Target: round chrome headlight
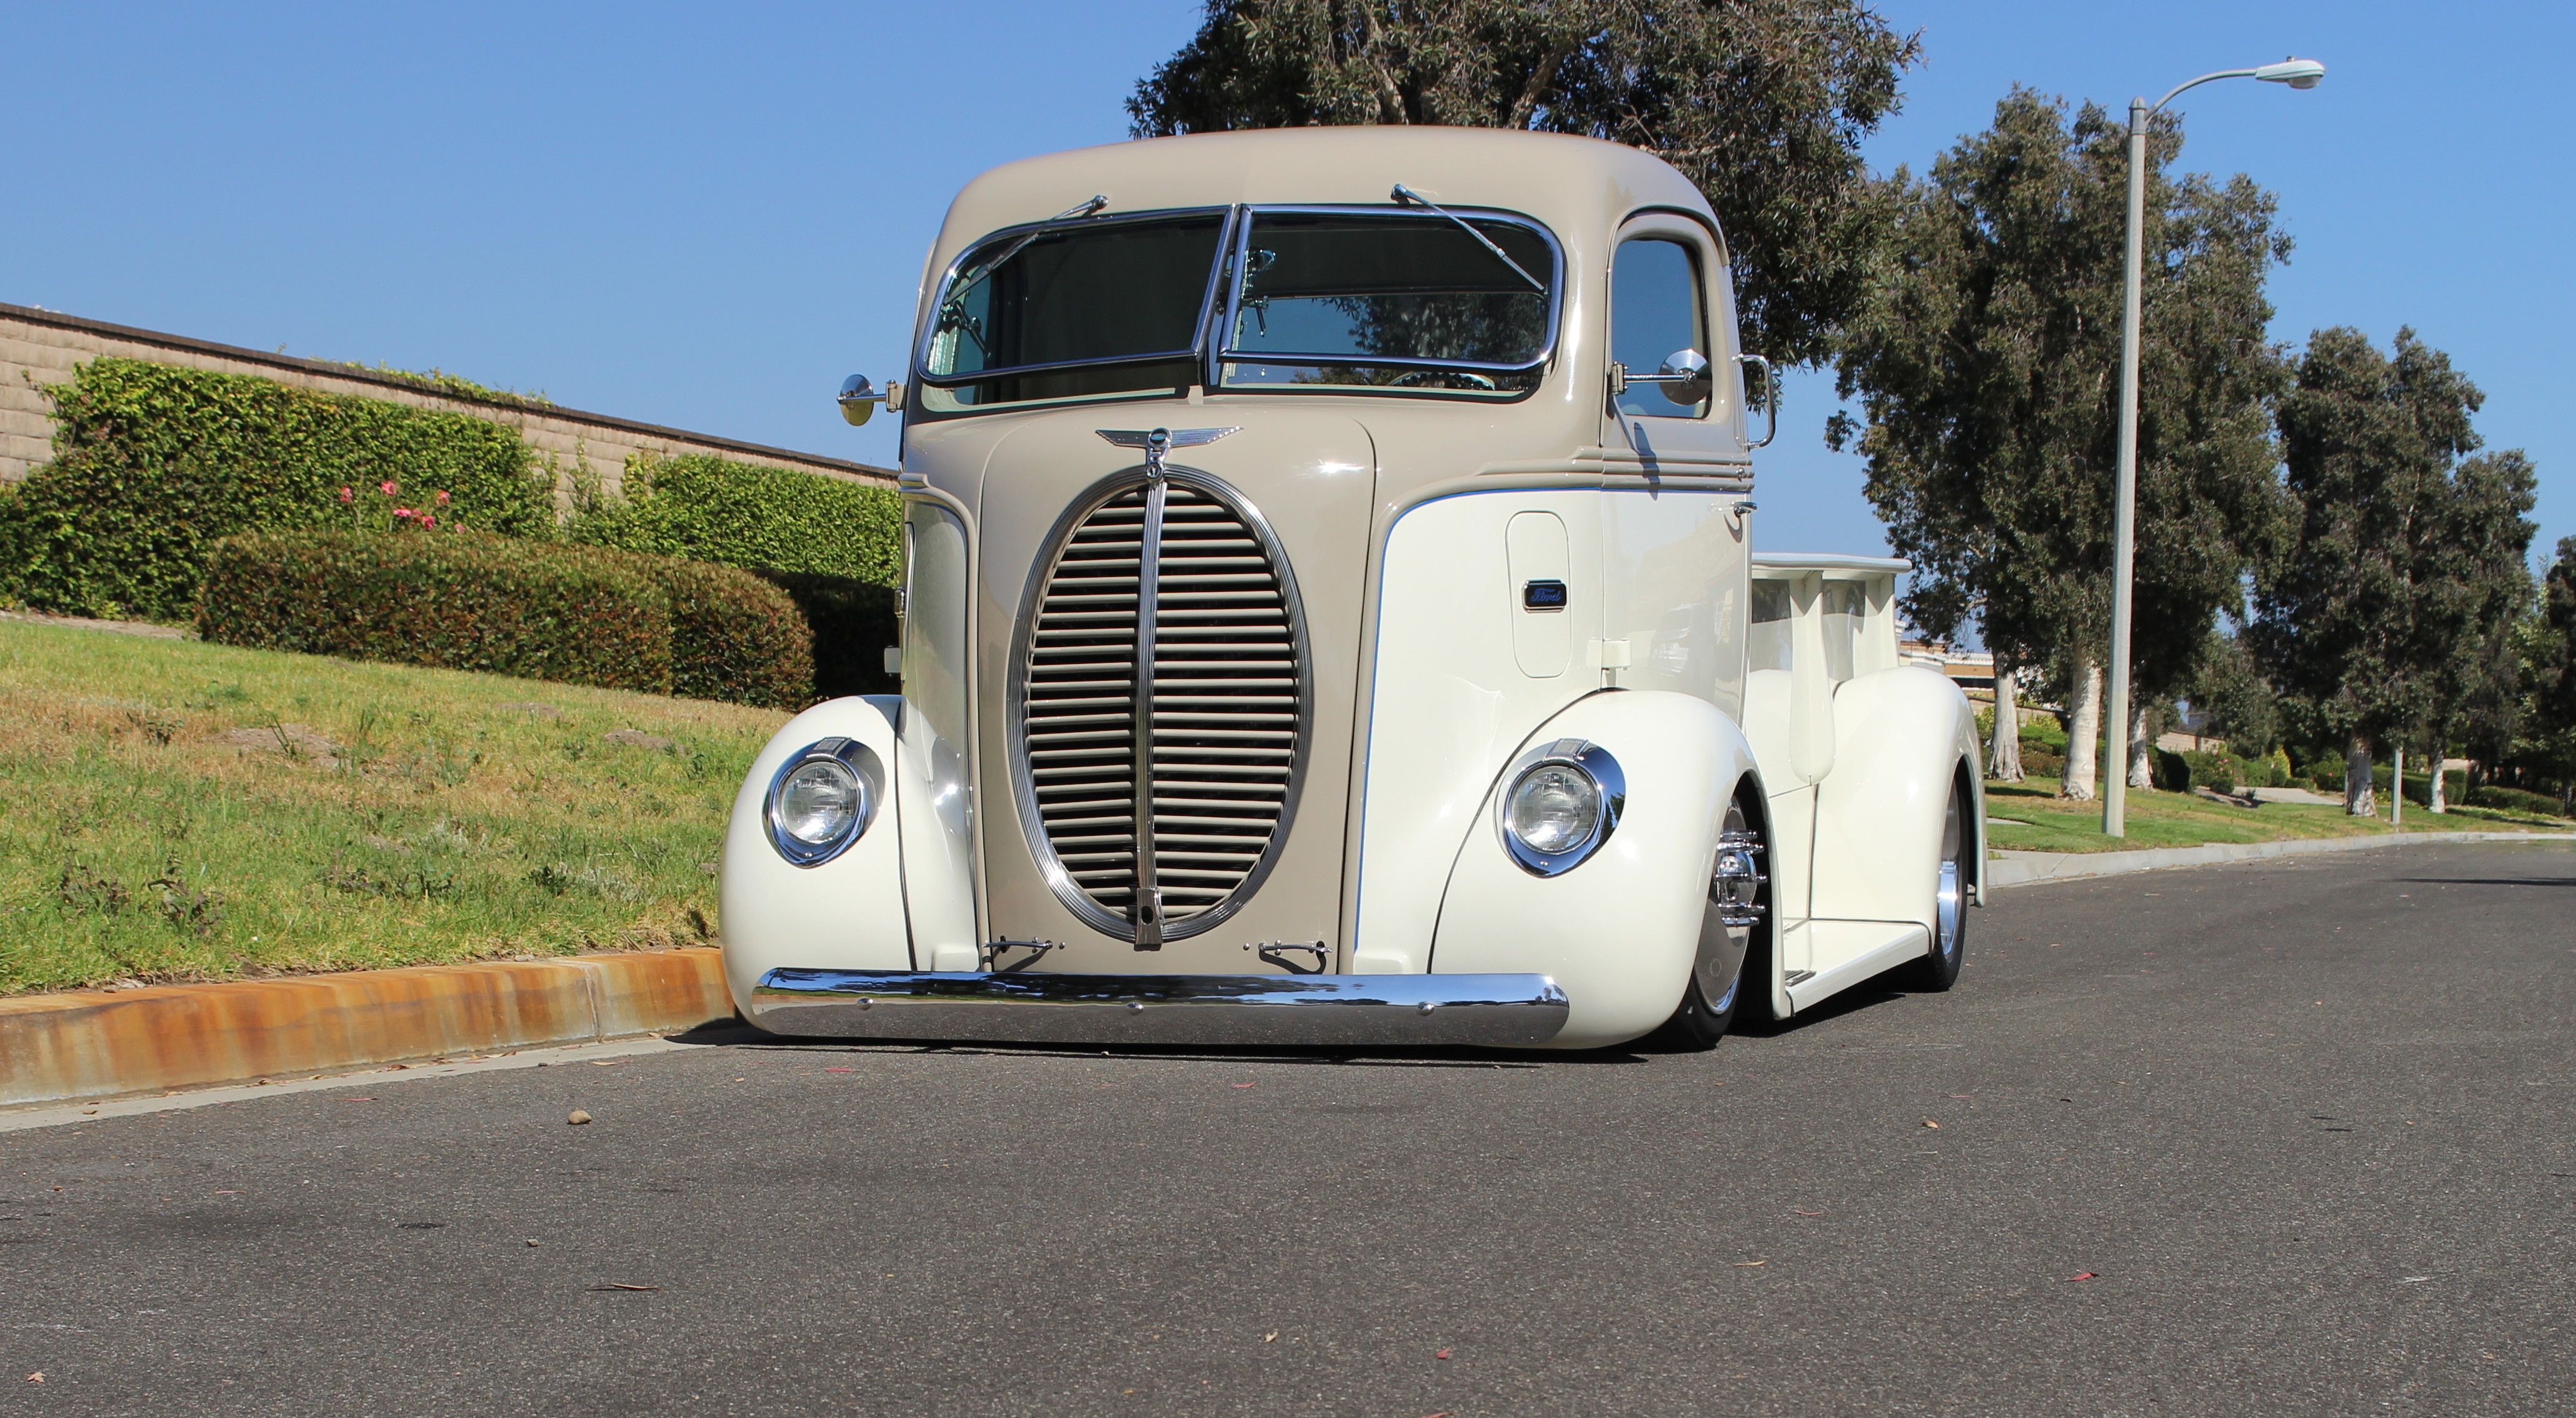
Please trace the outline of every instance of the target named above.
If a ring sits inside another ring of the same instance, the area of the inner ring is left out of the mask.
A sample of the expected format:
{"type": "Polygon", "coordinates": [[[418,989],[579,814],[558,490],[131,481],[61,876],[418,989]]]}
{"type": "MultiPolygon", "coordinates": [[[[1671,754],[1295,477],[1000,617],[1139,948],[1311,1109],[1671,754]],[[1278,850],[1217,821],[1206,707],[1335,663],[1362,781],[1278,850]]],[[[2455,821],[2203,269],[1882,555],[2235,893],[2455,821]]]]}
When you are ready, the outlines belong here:
{"type": "Polygon", "coordinates": [[[1609,838],[1625,802],[1624,774],[1608,751],[1583,740],[1568,739],[1540,745],[1516,764],[1499,808],[1503,842],[1517,864],[1537,875],[1554,876],[1577,866],[1609,838]]]}
{"type": "Polygon", "coordinates": [[[1549,762],[1527,770],[1513,785],[1507,807],[1507,827],[1522,844],[1541,854],[1562,854],[1589,839],[1598,827],[1601,805],[1599,787],[1573,764],[1549,762]]]}
{"type": "Polygon", "coordinates": [[[783,858],[799,866],[816,866],[838,855],[864,832],[874,815],[882,781],[874,753],[853,739],[837,738],[820,741],[791,756],[774,776],[764,807],[771,843],[783,858]]]}

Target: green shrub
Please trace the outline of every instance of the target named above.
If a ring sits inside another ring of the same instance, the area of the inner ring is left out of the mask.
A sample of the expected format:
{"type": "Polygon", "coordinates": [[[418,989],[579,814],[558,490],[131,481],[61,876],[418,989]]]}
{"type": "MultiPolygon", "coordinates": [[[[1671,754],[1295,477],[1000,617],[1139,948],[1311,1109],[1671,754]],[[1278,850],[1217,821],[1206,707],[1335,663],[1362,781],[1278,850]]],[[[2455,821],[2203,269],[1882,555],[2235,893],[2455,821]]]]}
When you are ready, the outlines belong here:
{"type": "Polygon", "coordinates": [[[2157,747],[2150,747],[2150,766],[2153,785],[2159,790],[2171,792],[2187,792],[2194,784],[2192,769],[2184,755],[2157,747]]]}
{"type": "Polygon", "coordinates": [[[196,617],[201,636],[217,643],[479,671],[667,694],[673,681],[670,599],[653,577],[631,559],[471,533],[302,532],[245,534],[217,541],[209,554],[196,617]]]}
{"type": "Polygon", "coordinates": [[[244,535],[217,543],[197,613],[201,633],[212,642],[492,672],[774,707],[801,707],[813,697],[812,635],[789,594],[740,569],[589,547],[531,543],[482,534],[404,531],[244,535]]]}
{"type": "Polygon", "coordinates": [[[295,388],[266,379],[102,357],[80,367],[71,381],[50,389],[58,420],[54,459],[34,471],[0,510],[0,595],[59,612],[179,621],[191,614],[208,550],[218,540],[241,532],[316,529],[345,525],[352,514],[338,496],[343,488],[371,491],[388,482],[425,509],[444,490],[443,522],[524,536],[552,535],[552,493],[514,429],[465,415],[295,388]]]}
{"type": "Polygon", "coordinates": [[[838,481],[788,469],[743,463],[708,455],[631,459],[625,472],[623,500],[608,502],[591,499],[565,526],[565,537],[574,541],[766,571],[826,575],[891,587],[901,579],[901,499],[892,489],[838,481]]]}
{"type": "Polygon", "coordinates": [[[747,571],[699,562],[636,556],[638,566],[652,576],[667,596],[671,631],[672,694],[771,707],[801,708],[813,697],[815,686],[814,634],[790,595],[747,571]]]}
{"type": "Polygon", "coordinates": [[[884,672],[884,651],[900,641],[895,589],[840,576],[763,570],[755,573],[790,596],[812,632],[813,694],[818,698],[898,691],[899,679],[884,672]]]}
{"type": "MultiPolygon", "coordinates": [[[[2405,796],[2409,802],[2430,807],[2430,774],[2409,773],[2405,782],[2405,796]]],[[[2463,803],[2467,789],[2465,770],[2450,770],[2445,775],[2444,792],[2446,804],[2458,804],[2463,803]]]]}
{"type": "Polygon", "coordinates": [[[2463,799],[2468,806],[2562,817],[2569,815],[2560,799],[2541,794],[2499,785],[2487,785],[2468,790],[2463,799]]]}

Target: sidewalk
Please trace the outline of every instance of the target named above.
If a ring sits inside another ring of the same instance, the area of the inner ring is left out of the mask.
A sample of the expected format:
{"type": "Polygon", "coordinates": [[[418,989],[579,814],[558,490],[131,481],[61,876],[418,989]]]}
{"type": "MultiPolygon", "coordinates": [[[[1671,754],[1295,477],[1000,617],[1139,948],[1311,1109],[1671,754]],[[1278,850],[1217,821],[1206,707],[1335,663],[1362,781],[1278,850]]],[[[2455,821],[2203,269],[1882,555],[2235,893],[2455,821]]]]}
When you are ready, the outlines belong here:
{"type": "Polygon", "coordinates": [[[2576,842],[2576,831],[2532,832],[2443,831],[2394,833],[2383,836],[2311,839],[2092,853],[1995,851],[1987,865],[1987,885],[1993,890],[2057,881],[2076,880],[2146,871],[2208,865],[2328,852],[2354,851],[2432,843],[2481,842],[2576,842]]]}

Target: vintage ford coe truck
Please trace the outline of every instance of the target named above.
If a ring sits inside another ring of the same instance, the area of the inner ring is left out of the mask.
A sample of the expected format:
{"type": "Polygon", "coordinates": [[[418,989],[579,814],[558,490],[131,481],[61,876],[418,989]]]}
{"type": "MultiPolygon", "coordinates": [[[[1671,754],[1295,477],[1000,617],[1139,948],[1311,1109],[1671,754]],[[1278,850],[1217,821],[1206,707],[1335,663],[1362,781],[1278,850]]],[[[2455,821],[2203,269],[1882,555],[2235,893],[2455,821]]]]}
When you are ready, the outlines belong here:
{"type": "Polygon", "coordinates": [[[924,270],[910,371],[883,387],[852,377],[844,414],[898,413],[905,517],[900,695],[837,699],[800,713],[759,756],[734,805],[722,864],[721,931],[730,992],[745,1018],[781,1034],[1057,1042],[1610,1045],[1668,1026],[1683,1042],[1713,1043],[1740,1012],[1778,1019],[1891,968],[1937,990],[1954,980],[1984,861],[1978,744],[1971,707],[1943,674],[1899,663],[1892,600],[1899,561],[1754,554],[1754,452],[1768,365],[1738,348],[1726,241],[1700,192],[1651,154],[1592,139],[1485,130],[1343,127],[1156,139],[1042,157],[987,172],[955,199],[924,270]]]}

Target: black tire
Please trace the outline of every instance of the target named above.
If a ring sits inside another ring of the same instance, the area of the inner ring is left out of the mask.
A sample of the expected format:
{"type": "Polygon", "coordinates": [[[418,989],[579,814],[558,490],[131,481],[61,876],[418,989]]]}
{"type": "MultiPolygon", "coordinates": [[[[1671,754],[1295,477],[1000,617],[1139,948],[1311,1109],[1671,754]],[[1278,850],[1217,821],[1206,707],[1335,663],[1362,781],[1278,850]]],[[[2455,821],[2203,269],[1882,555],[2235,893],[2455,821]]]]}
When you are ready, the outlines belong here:
{"type": "Polygon", "coordinates": [[[1946,813],[1941,854],[1936,867],[1934,925],[1934,939],[1929,953],[1911,966],[1905,985],[1923,992],[1945,992],[1955,984],[1964,961],[1968,914],[1967,891],[1974,874],[1968,855],[1974,844],[1970,824],[1973,811],[1965,783],[1954,786],[1946,813]]]}
{"type": "Polygon", "coordinates": [[[1721,846],[1721,862],[1714,864],[1699,946],[1678,1007],[1663,1031],[1684,1049],[1706,1050],[1723,1038],[1741,1011],[1749,1017],[1768,1017],[1768,999],[1748,1007],[1746,995],[1761,984],[1752,978],[1759,963],[1767,961],[1767,952],[1756,948],[1771,926],[1768,874],[1757,871],[1767,854],[1767,841],[1741,799],[1731,802],[1723,829],[1753,841],[1749,861],[1755,869],[1748,901],[1741,872],[1730,876],[1723,855],[1740,847],[1721,846]],[[1750,924],[1728,925],[1722,915],[1729,905],[1753,905],[1757,918],[1750,924]]]}

